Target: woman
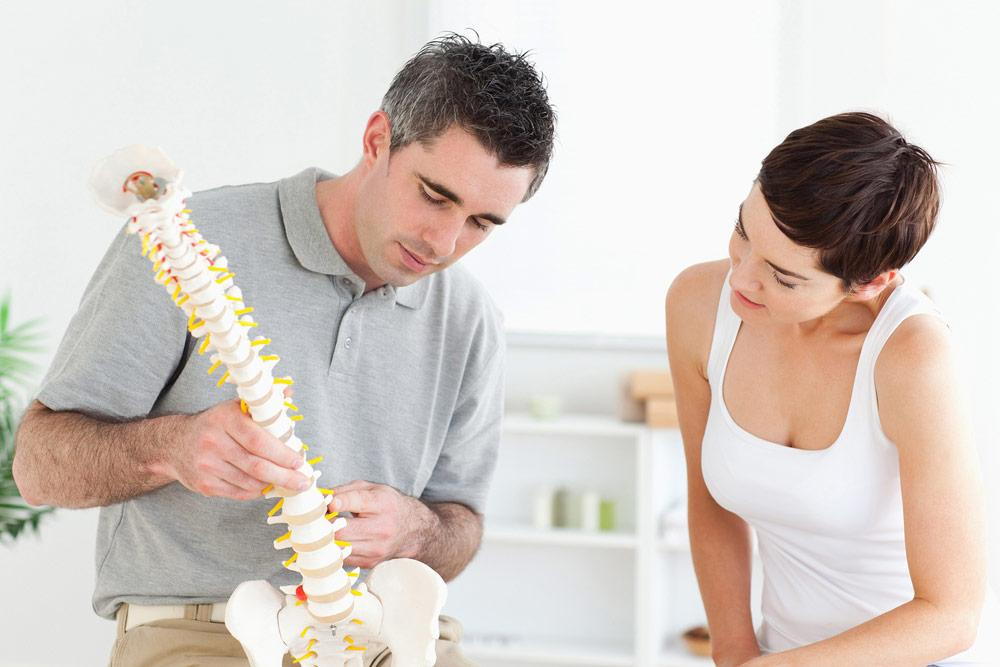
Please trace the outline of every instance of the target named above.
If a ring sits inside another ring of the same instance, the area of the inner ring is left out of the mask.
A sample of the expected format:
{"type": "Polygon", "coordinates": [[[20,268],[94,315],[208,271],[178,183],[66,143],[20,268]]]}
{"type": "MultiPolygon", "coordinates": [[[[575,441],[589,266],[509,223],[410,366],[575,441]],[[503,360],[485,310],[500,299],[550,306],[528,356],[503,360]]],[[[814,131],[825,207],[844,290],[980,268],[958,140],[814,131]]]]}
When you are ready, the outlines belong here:
{"type": "Polygon", "coordinates": [[[1000,664],[1000,652],[990,646],[983,606],[987,591],[984,505],[977,457],[960,393],[947,327],[930,301],[902,277],[900,269],[916,255],[933,229],[938,208],[936,163],[886,122],[868,113],[835,115],[792,133],[764,159],[759,175],[739,209],[726,260],[691,266],[676,278],[667,296],[668,346],[688,467],[690,533],[694,560],[718,665],[871,665],[1000,664]],[[755,530],[763,573],[762,623],[755,636],[750,614],[751,527],[755,530]]]}

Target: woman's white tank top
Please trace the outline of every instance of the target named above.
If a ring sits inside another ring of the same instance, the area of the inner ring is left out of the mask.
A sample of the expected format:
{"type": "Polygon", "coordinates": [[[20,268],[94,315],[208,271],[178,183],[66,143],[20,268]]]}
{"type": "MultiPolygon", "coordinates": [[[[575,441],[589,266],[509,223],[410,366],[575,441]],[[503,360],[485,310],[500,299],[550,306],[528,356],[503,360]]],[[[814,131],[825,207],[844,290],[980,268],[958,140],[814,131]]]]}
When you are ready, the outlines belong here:
{"type": "MultiPolygon", "coordinates": [[[[914,592],[907,567],[897,449],[882,431],[875,392],[875,363],[885,343],[904,319],[922,313],[941,314],[927,297],[904,282],[895,288],[878,314],[863,342],[844,428],[832,445],[822,450],[795,449],[758,438],[737,425],[723,401],[723,383],[730,354],[742,322],[731,308],[728,275],[720,297],[708,366],[711,404],[702,446],[702,473],[713,498],[724,508],[740,516],[755,529],[763,572],[762,619],[757,638],[764,653],[779,652],[832,637],[912,599],[914,592]]],[[[1000,631],[1000,606],[991,590],[976,644],[968,651],[936,664],[1000,664],[1000,647],[992,635],[1000,631]]]]}

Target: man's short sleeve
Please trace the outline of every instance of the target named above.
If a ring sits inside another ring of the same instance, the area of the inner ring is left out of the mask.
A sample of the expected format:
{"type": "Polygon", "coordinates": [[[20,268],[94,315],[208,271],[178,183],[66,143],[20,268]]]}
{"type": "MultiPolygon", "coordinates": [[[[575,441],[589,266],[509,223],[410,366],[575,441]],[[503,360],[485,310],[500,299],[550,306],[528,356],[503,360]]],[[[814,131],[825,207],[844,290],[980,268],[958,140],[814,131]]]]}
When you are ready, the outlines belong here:
{"type": "Polygon", "coordinates": [[[463,504],[480,514],[484,512],[486,498],[496,462],[501,434],[504,394],[504,364],[505,350],[502,341],[475,374],[471,374],[463,383],[442,451],[421,497],[425,502],[455,502],[463,504]]]}
{"type": "Polygon", "coordinates": [[[122,232],[112,243],[83,294],[79,309],[72,319],[37,396],[40,402],[55,411],[76,411],[116,420],[146,416],[182,361],[187,336],[186,317],[173,303],[163,287],[154,282],[150,262],[140,254],[137,239],[122,232]]]}

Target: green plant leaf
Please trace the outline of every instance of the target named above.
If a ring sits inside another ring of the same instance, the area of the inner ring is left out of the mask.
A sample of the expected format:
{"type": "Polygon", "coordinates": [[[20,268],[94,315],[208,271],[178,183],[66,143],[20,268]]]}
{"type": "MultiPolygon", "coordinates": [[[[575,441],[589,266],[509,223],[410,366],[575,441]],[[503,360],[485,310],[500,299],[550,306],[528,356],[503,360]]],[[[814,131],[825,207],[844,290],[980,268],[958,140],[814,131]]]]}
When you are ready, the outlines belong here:
{"type": "Polygon", "coordinates": [[[21,499],[12,473],[17,417],[24,407],[17,402],[18,394],[15,388],[25,391],[27,382],[37,368],[37,364],[23,356],[40,351],[39,338],[39,320],[31,320],[10,329],[10,296],[7,292],[0,300],[0,542],[10,542],[28,530],[37,532],[43,516],[54,511],[49,507],[32,507],[21,499]]]}

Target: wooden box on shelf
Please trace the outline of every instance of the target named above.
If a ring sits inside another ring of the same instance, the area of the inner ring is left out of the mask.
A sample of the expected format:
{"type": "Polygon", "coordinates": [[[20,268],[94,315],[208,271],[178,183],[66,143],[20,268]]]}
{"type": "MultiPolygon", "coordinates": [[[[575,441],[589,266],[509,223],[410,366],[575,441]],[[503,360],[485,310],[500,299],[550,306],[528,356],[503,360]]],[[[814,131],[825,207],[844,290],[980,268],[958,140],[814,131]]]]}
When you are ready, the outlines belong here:
{"type": "Polygon", "coordinates": [[[674,428],[678,426],[678,421],[672,379],[669,372],[661,370],[639,370],[631,373],[624,384],[619,415],[625,421],[645,422],[648,426],[656,428],[674,428]]]}

